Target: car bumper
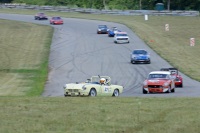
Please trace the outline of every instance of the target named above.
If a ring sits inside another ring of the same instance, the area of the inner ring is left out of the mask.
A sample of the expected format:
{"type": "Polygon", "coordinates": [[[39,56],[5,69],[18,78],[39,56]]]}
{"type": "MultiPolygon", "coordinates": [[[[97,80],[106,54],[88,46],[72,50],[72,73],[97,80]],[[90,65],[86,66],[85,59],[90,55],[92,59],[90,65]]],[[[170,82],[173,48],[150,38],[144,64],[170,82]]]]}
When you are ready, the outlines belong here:
{"type": "Polygon", "coordinates": [[[65,92],[64,96],[88,96],[90,94],[87,92],[65,92]]]}
{"type": "Polygon", "coordinates": [[[129,43],[129,40],[115,40],[116,43],[129,43]]]}
{"type": "Polygon", "coordinates": [[[149,93],[164,93],[168,91],[168,88],[144,88],[144,90],[145,90],[149,93]]]}
{"type": "Polygon", "coordinates": [[[109,32],[105,31],[97,31],[98,34],[107,34],[109,32]]]}
{"type": "Polygon", "coordinates": [[[142,62],[140,63],[145,62],[150,62],[150,59],[131,59],[131,62],[139,62],[137,63],[142,62]]]}

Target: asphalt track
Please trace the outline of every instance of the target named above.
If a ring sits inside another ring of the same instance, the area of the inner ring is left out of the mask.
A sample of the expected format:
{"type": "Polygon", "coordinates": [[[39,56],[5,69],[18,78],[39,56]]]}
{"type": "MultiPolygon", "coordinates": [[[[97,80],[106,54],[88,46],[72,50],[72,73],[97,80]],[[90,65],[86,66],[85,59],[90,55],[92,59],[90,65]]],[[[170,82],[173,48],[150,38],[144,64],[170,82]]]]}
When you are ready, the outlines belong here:
{"type": "MultiPolygon", "coordinates": [[[[181,73],[183,80],[183,88],[176,88],[176,93],[156,94],[142,94],[142,84],[149,72],[153,71],[158,70],[163,67],[172,67],[168,63],[159,56],[152,50],[134,33],[128,28],[124,25],[110,22],[99,21],[70,18],[64,18],[64,25],[52,25],[54,28],[54,32],[49,59],[49,66],[50,70],[47,83],[46,82],[45,90],[42,96],[50,96],[52,97],[63,96],[64,91],[62,86],[66,83],[77,82],[82,82],[94,75],[106,75],[112,77],[112,84],[116,84],[124,86],[124,92],[119,96],[124,97],[184,97],[200,97],[200,82],[193,80],[185,75],[181,73]],[[113,38],[108,37],[106,34],[96,34],[97,24],[105,24],[109,27],[115,26],[119,29],[128,33],[130,38],[130,44],[117,44],[113,43],[113,38]],[[151,56],[151,64],[138,64],[134,65],[130,63],[130,54],[133,49],[139,49],[145,49],[149,51],[151,56]]],[[[39,24],[50,25],[48,21],[42,21],[34,20],[34,16],[28,15],[4,14],[0,14],[0,18],[5,19],[21,21],[35,23],[39,24]]]]}

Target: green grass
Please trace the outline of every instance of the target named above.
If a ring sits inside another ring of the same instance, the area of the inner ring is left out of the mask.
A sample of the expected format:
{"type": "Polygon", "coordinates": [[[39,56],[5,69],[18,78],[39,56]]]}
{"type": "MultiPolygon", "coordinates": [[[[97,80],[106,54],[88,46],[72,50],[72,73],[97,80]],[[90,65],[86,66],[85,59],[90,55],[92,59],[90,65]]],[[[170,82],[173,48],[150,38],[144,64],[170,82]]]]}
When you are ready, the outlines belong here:
{"type": "Polygon", "coordinates": [[[43,91],[47,76],[48,72],[48,62],[49,48],[51,41],[53,30],[51,27],[19,22],[4,20],[0,20],[0,27],[1,31],[0,36],[0,57],[1,61],[0,66],[0,96],[15,96],[40,95],[43,91]]]}
{"type": "MultiPolygon", "coordinates": [[[[49,98],[40,97],[41,92],[43,91],[48,71],[47,67],[48,63],[49,48],[53,31],[51,27],[20,22],[0,20],[0,60],[0,114],[0,133],[7,133],[80,133],[84,132],[89,133],[108,133],[112,132],[117,133],[196,133],[200,132],[200,113],[199,98],[148,98],[126,97],[112,98],[114,97],[70,97],[66,98],[62,97],[47,97],[49,98]]],[[[199,46],[199,17],[163,17],[155,16],[149,17],[149,21],[144,21],[144,16],[121,16],[99,15],[93,15],[73,13],[57,13],[61,16],[66,17],[73,17],[95,19],[118,22],[125,24],[135,32],[152,48],[160,55],[176,67],[186,74],[195,79],[200,80],[200,73],[199,69],[200,63],[197,57],[200,57],[199,46]],[[190,36],[196,38],[196,44],[193,48],[189,46],[189,40],[190,36]],[[167,22],[170,26],[170,32],[164,32],[164,26],[167,22]]],[[[0,12],[30,14],[34,15],[37,11],[26,10],[0,9],[0,12]]],[[[52,16],[56,14],[55,12],[45,12],[52,16]]]]}
{"type": "Polygon", "coordinates": [[[31,97],[27,98],[13,97],[1,97],[0,100],[0,117],[1,121],[0,126],[0,131],[3,133],[13,133],[11,132],[20,133],[34,133],[38,132],[43,133],[92,133],[108,133],[112,132],[121,133],[186,133],[198,133],[200,130],[200,112],[199,99],[181,98],[127,98],[98,97],[94,98],[89,97],[63,98],[47,98],[31,97]]]}

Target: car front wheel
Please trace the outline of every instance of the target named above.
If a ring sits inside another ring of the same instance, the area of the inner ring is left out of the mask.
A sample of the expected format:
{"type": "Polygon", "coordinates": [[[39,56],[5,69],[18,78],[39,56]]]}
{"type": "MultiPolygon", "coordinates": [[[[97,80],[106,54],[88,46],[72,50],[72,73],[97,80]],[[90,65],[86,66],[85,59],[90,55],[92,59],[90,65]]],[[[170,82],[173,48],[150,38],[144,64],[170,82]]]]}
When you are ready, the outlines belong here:
{"type": "Polygon", "coordinates": [[[119,95],[119,90],[117,89],[115,89],[113,93],[114,98],[115,97],[118,97],[119,95]]]}

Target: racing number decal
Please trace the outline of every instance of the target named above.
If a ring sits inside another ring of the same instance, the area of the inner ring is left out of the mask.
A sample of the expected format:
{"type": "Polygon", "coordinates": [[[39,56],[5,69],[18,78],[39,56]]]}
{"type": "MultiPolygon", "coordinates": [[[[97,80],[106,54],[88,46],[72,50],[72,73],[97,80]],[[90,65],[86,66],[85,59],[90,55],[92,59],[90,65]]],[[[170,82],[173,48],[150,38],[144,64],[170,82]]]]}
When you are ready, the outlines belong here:
{"type": "Polygon", "coordinates": [[[108,93],[106,92],[108,92],[108,87],[106,85],[104,88],[104,92],[108,93]]]}

